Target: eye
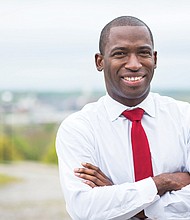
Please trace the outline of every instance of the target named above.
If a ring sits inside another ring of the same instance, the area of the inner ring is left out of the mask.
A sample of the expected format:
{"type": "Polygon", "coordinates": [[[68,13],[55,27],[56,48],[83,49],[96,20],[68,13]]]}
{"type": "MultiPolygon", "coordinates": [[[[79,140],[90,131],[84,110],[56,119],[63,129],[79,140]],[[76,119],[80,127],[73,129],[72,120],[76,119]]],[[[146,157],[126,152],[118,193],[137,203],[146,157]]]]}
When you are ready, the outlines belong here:
{"type": "Polygon", "coordinates": [[[127,55],[127,53],[122,51],[118,51],[114,52],[112,56],[117,58],[121,58],[127,55]]]}
{"type": "Polygon", "coordinates": [[[149,50],[141,50],[143,51],[139,51],[139,55],[145,57],[151,57],[152,56],[152,52],[149,50]]]}

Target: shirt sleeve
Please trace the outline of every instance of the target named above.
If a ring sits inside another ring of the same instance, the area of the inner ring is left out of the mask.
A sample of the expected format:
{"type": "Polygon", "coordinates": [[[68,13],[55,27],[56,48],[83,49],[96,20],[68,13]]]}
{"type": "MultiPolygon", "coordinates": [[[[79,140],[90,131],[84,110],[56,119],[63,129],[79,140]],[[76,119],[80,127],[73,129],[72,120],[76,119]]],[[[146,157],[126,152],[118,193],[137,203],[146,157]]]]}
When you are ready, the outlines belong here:
{"type": "Polygon", "coordinates": [[[165,194],[158,200],[153,204],[145,208],[145,213],[150,219],[167,220],[174,220],[178,219],[185,220],[189,220],[190,214],[190,185],[189,185],[178,191],[175,191],[169,192],[165,194]]]}
{"type": "MultiPolygon", "coordinates": [[[[158,200],[153,204],[152,203],[149,207],[145,208],[145,214],[152,219],[165,220],[163,219],[170,220],[177,220],[175,219],[182,220],[189,220],[190,218],[190,185],[186,185],[188,186],[184,187],[180,190],[176,191],[168,192],[165,194],[158,200]]],[[[190,174],[190,143],[188,143],[187,146],[186,168],[186,169],[190,174]]]]}
{"type": "Polygon", "coordinates": [[[71,127],[68,123],[63,123],[60,127],[57,134],[56,147],[58,157],[59,165],[60,180],[66,203],[67,210],[71,217],[76,220],[90,220],[105,219],[124,220],[129,219],[148,206],[153,203],[158,199],[157,193],[157,189],[151,177],[135,183],[125,183],[117,185],[92,188],[82,182],[82,180],[74,175],[74,168],[80,167],[82,162],[88,162],[97,165],[97,158],[95,158],[95,150],[93,144],[93,136],[90,131],[90,127],[83,126],[83,122],[80,126],[71,127]]]}

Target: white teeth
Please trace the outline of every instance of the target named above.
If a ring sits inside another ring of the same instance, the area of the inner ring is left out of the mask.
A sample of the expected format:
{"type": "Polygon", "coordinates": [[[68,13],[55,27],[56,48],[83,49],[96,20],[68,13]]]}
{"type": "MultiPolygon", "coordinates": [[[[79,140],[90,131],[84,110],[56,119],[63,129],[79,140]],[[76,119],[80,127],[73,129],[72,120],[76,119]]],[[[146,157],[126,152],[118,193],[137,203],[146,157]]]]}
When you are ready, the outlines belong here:
{"type": "Polygon", "coordinates": [[[130,81],[138,81],[142,79],[144,77],[124,77],[125,80],[130,81]]]}

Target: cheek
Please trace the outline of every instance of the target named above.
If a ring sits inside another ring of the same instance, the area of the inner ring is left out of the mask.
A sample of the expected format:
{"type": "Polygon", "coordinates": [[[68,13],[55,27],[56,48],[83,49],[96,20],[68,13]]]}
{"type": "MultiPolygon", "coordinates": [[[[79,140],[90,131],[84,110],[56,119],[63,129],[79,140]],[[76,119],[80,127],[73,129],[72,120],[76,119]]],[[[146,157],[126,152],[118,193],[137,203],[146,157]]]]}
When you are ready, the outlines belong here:
{"type": "Polygon", "coordinates": [[[152,77],[154,74],[155,66],[153,62],[149,63],[146,64],[148,65],[144,65],[145,69],[145,70],[151,78],[152,78],[152,77]]]}
{"type": "Polygon", "coordinates": [[[110,64],[106,64],[108,65],[104,65],[104,71],[105,79],[109,80],[114,77],[114,67],[110,64]]]}

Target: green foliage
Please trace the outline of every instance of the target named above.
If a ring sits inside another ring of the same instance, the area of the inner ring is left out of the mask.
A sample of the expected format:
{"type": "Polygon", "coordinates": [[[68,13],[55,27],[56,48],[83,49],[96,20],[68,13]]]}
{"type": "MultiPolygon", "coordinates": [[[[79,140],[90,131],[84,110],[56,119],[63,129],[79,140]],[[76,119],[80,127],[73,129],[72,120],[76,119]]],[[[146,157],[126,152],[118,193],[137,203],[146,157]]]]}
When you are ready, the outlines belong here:
{"type": "Polygon", "coordinates": [[[53,138],[53,142],[49,145],[47,152],[42,159],[42,161],[44,161],[46,163],[50,163],[57,164],[57,157],[55,147],[55,142],[53,138]]]}
{"type": "Polygon", "coordinates": [[[50,124],[43,124],[19,125],[11,126],[6,125],[5,132],[0,135],[0,161],[28,160],[39,161],[42,160],[49,163],[56,163],[56,155],[55,151],[54,142],[57,130],[58,124],[48,123],[50,124]]]}
{"type": "Polygon", "coordinates": [[[30,144],[27,140],[26,138],[21,135],[16,135],[14,134],[12,138],[13,138],[13,145],[14,149],[16,149],[19,154],[23,159],[30,160],[34,159],[33,153],[34,154],[32,149],[31,148],[30,144]]]}
{"type": "Polygon", "coordinates": [[[12,140],[10,137],[4,134],[1,134],[0,137],[0,161],[2,162],[6,162],[14,160],[22,159],[22,157],[17,150],[17,149],[14,148],[12,140]]]}

